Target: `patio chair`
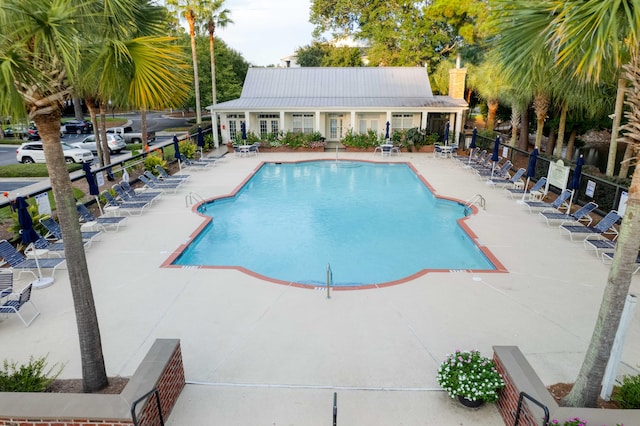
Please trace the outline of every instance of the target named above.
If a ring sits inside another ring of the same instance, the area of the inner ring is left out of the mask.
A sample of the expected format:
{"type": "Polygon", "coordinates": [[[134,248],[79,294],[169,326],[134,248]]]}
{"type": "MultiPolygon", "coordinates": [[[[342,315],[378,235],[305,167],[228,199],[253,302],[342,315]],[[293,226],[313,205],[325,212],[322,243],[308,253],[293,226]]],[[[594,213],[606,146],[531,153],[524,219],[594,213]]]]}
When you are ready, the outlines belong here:
{"type": "Polygon", "coordinates": [[[66,259],[62,258],[47,258],[37,259],[27,259],[23,254],[19,252],[6,240],[0,240],[0,257],[5,261],[1,264],[7,264],[12,272],[18,272],[18,278],[24,272],[30,272],[37,280],[38,276],[34,271],[45,269],[51,269],[53,275],[57,267],[64,263],[66,259]]]}
{"type": "Polygon", "coordinates": [[[502,184],[502,189],[508,186],[511,188],[520,188],[524,186],[524,182],[522,179],[522,177],[527,170],[523,168],[519,168],[512,176],[508,177],[507,176],[499,178],[494,177],[493,179],[490,179],[486,182],[490,184],[494,187],[499,184],[502,184]]]}
{"type": "Polygon", "coordinates": [[[551,226],[556,222],[562,222],[563,224],[576,223],[580,223],[587,226],[591,225],[592,219],[590,213],[595,210],[598,206],[595,202],[589,202],[574,212],[572,213],[563,213],[556,211],[544,211],[539,212],[540,217],[546,220],[547,226],[551,226]]]}
{"type": "Polygon", "coordinates": [[[524,195],[540,192],[545,186],[547,181],[545,177],[541,177],[533,186],[529,191],[525,188],[504,188],[506,194],[512,198],[516,198],[520,197],[520,198],[524,195]]]}
{"type": "Polygon", "coordinates": [[[559,228],[561,234],[565,234],[569,236],[572,241],[576,241],[574,237],[578,238],[582,241],[587,238],[606,238],[606,236],[611,236],[613,241],[617,238],[618,232],[614,225],[621,217],[616,210],[611,210],[607,215],[600,220],[595,226],[587,226],[579,224],[577,225],[561,224],[559,228]]]}
{"type": "Polygon", "coordinates": [[[117,200],[109,191],[104,191],[101,195],[107,202],[105,205],[105,209],[110,207],[117,208],[117,210],[121,212],[125,212],[130,215],[141,215],[146,207],[150,205],[149,201],[139,201],[129,202],[121,200],[117,200]]]}
{"type": "Polygon", "coordinates": [[[190,175],[184,175],[180,174],[176,175],[170,175],[160,164],[156,165],[156,170],[158,171],[160,179],[169,181],[176,180],[180,180],[185,181],[189,179],[190,179],[190,175]]]}
{"type": "Polygon", "coordinates": [[[38,238],[33,244],[32,246],[28,246],[25,250],[25,254],[28,258],[31,256],[38,256],[39,259],[46,254],[52,254],[58,257],[63,257],[64,251],[64,242],[49,241],[41,235],[36,231],[38,238]]]}
{"type": "Polygon", "coordinates": [[[254,154],[252,155],[257,156],[259,152],[259,142],[257,142],[253,144],[248,148],[248,153],[249,155],[254,154]]]}
{"type": "Polygon", "coordinates": [[[595,250],[596,256],[600,257],[603,253],[615,251],[616,245],[616,241],[612,241],[608,239],[584,239],[584,245],[585,249],[590,250],[595,250]]]}
{"type": "Polygon", "coordinates": [[[124,201],[147,201],[152,203],[158,200],[162,195],[162,191],[154,191],[150,190],[146,187],[139,191],[134,190],[126,180],[124,180],[117,184],[120,187],[113,186],[114,190],[118,196],[124,201]],[[121,193],[122,190],[125,193],[121,193]]]}
{"type": "Polygon", "coordinates": [[[7,314],[16,314],[27,328],[40,314],[40,313],[36,306],[31,300],[32,286],[34,284],[30,284],[22,290],[19,294],[13,294],[9,295],[6,301],[0,305],[0,313],[7,314]],[[26,303],[30,304],[35,312],[31,319],[28,321],[21,315],[21,310],[26,303]]]}
{"type": "Polygon", "coordinates": [[[175,193],[179,186],[179,184],[173,183],[160,183],[151,179],[143,174],[138,177],[143,182],[146,187],[150,189],[162,191],[164,193],[169,193],[167,192],[175,193]]]}
{"type": "Polygon", "coordinates": [[[1,299],[13,293],[13,272],[9,270],[0,271],[0,299],[1,299]]]}
{"type": "Polygon", "coordinates": [[[150,171],[146,171],[142,174],[154,183],[158,185],[169,187],[173,186],[177,187],[183,184],[185,181],[181,179],[169,179],[165,180],[160,178],[156,176],[151,172],[150,171]]]}
{"type": "MultiPolygon", "coordinates": [[[[605,252],[601,253],[601,258],[604,263],[610,265],[613,261],[614,253],[612,252],[605,252]]],[[[640,269],[640,254],[639,254],[635,261],[635,265],[636,267],[632,274],[636,274],[640,269]]]]}
{"type": "MultiPolygon", "coordinates": [[[[63,242],[62,232],[60,226],[51,216],[40,219],[40,223],[44,226],[47,231],[47,235],[44,236],[45,239],[53,239],[58,242],[63,242]]],[[[91,245],[90,244],[101,236],[101,232],[97,231],[81,231],[83,241],[86,248],[91,245]]]]}
{"type": "Polygon", "coordinates": [[[214,163],[217,162],[223,161],[227,158],[225,158],[226,152],[221,155],[217,156],[210,156],[204,155],[203,151],[201,149],[197,149],[199,150],[196,150],[196,160],[199,161],[209,161],[214,163]]]}
{"type": "Polygon", "coordinates": [[[201,161],[191,160],[184,156],[181,156],[181,160],[184,165],[189,168],[195,170],[202,170],[208,168],[211,164],[211,162],[205,161],[201,161]]]}
{"type": "Polygon", "coordinates": [[[555,212],[562,213],[561,209],[569,210],[570,204],[568,203],[573,195],[573,191],[568,189],[564,189],[561,193],[552,203],[543,202],[543,201],[530,200],[523,202],[529,209],[530,213],[533,213],[542,209],[546,212],[555,212]]]}
{"type": "Polygon", "coordinates": [[[113,216],[105,217],[101,216],[99,217],[95,217],[84,204],[77,204],[76,206],[81,222],[88,225],[95,225],[104,230],[112,229],[119,230],[119,227],[127,222],[127,217],[121,217],[113,216]]]}
{"type": "Polygon", "coordinates": [[[482,164],[487,160],[489,153],[485,150],[478,150],[480,149],[476,150],[477,154],[471,159],[471,161],[466,164],[463,164],[463,168],[469,171],[473,171],[474,167],[476,167],[480,164],[482,164]]]}

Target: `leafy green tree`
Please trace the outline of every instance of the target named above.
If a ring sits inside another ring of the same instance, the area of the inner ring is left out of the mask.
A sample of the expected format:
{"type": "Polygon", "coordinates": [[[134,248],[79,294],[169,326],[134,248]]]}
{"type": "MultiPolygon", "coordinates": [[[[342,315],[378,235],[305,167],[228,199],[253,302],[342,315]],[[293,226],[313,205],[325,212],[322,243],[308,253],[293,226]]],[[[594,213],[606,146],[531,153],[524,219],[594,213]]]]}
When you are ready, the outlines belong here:
{"type": "MultiPolygon", "coordinates": [[[[626,114],[628,121],[621,129],[623,135],[619,140],[638,146],[640,142],[640,19],[640,10],[636,0],[618,0],[606,2],[591,0],[572,2],[557,0],[547,0],[538,2],[505,0],[493,0],[497,10],[507,11],[510,18],[508,25],[519,29],[520,37],[519,42],[512,41],[502,46],[520,57],[530,55],[534,44],[543,44],[555,53],[555,66],[559,69],[566,68],[574,70],[573,76],[582,80],[599,82],[610,73],[608,66],[623,70],[621,76],[627,83],[624,87],[629,110],[626,114]]],[[[617,240],[616,248],[593,333],[577,378],[571,392],[563,399],[566,404],[572,406],[595,406],[604,374],[630,285],[640,244],[640,168],[636,167],[632,177],[625,213],[617,240]]]]}
{"type": "Polygon", "coordinates": [[[325,57],[327,53],[324,44],[318,41],[314,41],[314,42],[308,45],[300,47],[296,50],[297,62],[301,67],[318,67],[322,66],[325,57]]]}
{"type": "Polygon", "coordinates": [[[37,125],[42,141],[59,220],[65,244],[65,253],[79,336],[84,392],[92,392],[107,386],[107,378],[96,311],[72,187],[60,142],[60,120],[63,103],[71,98],[75,87],[83,87],[83,79],[94,79],[83,70],[101,69],[104,58],[99,54],[101,46],[110,43],[121,45],[115,51],[121,55],[102,73],[95,91],[99,94],[114,93],[125,95],[133,104],[154,106],[164,103],[158,99],[170,99],[172,94],[165,81],[174,77],[164,64],[167,59],[175,59],[155,43],[157,39],[145,37],[126,40],[111,32],[114,26],[128,27],[135,22],[143,4],[140,0],[85,1],[59,0],[50,3],[39,0],[3,0],[0,4],[0,23],[3,41],[0,48],[0,114],[31,118],[37,125]],[[121,86],[129,90],[112,90],[121,86]]]}

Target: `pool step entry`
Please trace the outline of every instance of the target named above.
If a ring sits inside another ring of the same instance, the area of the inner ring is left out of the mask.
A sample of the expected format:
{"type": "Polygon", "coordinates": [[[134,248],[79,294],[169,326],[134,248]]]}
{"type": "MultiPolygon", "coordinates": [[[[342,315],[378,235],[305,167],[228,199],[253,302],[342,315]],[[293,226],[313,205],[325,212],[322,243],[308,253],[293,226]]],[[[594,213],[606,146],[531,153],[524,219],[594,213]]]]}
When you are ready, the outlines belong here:
{"type": "Polygon", "coordinates": [[[465,207],[469,208],[470,207],[474,204],[478,204],[479,205],[484,209],[482,210],[486,210],[486,201],[484,197],[480,194],[475,194],[475,195],[465,202],[465,207]]]}
{"type": "Polygon", "coordinates": [[[204,202],[204,198],[198,194],[194,192],[189,192],[185,197],[185,203],[187,208],[197,203],[204,202]]]}

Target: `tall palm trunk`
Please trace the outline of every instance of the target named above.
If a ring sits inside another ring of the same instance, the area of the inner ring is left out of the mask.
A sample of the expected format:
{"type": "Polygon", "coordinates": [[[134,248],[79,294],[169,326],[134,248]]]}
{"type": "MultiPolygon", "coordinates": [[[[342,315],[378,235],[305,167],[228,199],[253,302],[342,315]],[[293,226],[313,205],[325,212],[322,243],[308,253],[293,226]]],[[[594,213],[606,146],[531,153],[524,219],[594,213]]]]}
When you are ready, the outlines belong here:
{"type": "Polygon", "coordinates": [[[193,69],[194,75],[194,85],[196,105],[196,123],[199,124],[202,122],[201,113],[201,105],[199,87],[199,80],[196,45],[195,34],[195,20],[196,18],[194,9],[189,9],[185,14],[189,27],[191,44],[192,56],[193,69]]]}
{"type": "Polygon", "coordinates": [[[145,108],[141,108],[140,113],[141,111],[141,133],[143,149],[144,152],[148,152],[148,148],[147,117],[147,111],[145,108]]]}
{"type": "Polygon", "coordinates": [[[74,112],[74,118],[77,120],[83,120],[84,116],[82,108],[82,99],[78,97],[73,97],[72,101],[74,112]]]}
{"type": "Polygon", "coordinates": [[[497,99],[488,99],[487,102],[488,111],[487,118],[486,129],[491,132],[494,130],[496,117],[499,104],[497,99]]]}
{"type": "MultiPolygon", "coordinates": [[[[90,120],[92,124],[94,133],[95,140],[98,141],[100,140],[99,135],[99,128],[97,119],[98,109],[97,102],[95,98],[88,98],[84,99],[90,115],[90,120]]],[[[98,159],[98,164],[102,167],[105,165],[102,147],[101,144],[96,142],[96,146],[98,159]]]]}
{"type": "Polygon", "coordinates": [[[521,119],[521,115],[515,103],[512,107],[511,120],[511,124],[512,128],[511,131],[511,135],[510,146],[515,147],[517,139],[518,133],[518,129],[520,125],[521,119]]]}
{"type": "Polygon", "coordinates": [[[518,147],[523,150],[528,151],[529,139],[529,110],[528,106],[525,106],[522,111],[521,118],[521,129],[520,134],[519,143],[518,147]]]}
{"type": "Polygon", "coordinates": [[[64,248],[75,311],[80,346],[84,392],[93,392],[104,388],[108,383],[102,350],[100,334],[97,316],[78,218],[75,199],[68,171],[66,167],[59,134],[60,124],[60,111],[56,111],[34,116],[34,120],[39,130],[47,162],[47,167],[56,204],[56,209],[65,244],[64,248]]]}
{"type": "Polygon", "coordinates": [[[100,127],[99,132],[100,136],[97,140],[99,139],[102,150],[104,161],[104,165],[111,165],[110,152],[108,145],[106,129],[106,104],[103,100],[99,102],[100,112],[100,127]]]}
{"type": "Polygon", "coordinates": [[[578,130],[575,126],[571,132],[567,143],[567,147],[564,158],[571,161],[573,159],[574,153],[575,141],[577,137],[578,130]]]}
{"type": "Polygon", "coordinates": [[[615,109],[614,113],[611,137],[606,169],[605,175],[609,176],[613,176],[615,170],[617,153],[617,146],[619,130],[621,121],[624,101],[624,95],[627,83],[625,79],[621,76],[618,80],[615,109]]]}
{"type": "Polygon", "coordinates": [[[562,149],[564,141],[564,135],[566,130],[566,126],[568,110],[568,104],[565,100],[562,105],[560,118],[559,122],[558,133],[554,153],[553,153],[555,157],[562,157],[562,149]]]}
{"type": "Polygon", "coordinates": [[[623,159],[621,163],[619,172],[618,177],[625,180],[628,176],[630,165],[633,158],[636,154],[636,148],[632,143],[627,143],[623,159]]]}
{"type": "Polygon", "coordinates": [[[533,105],[536,116],[537,124],[535,144],[535,148],[540,149],[542,140],[544,127],[544,123],[547,117],[548,110],[550,105],[550,101],[549,97],[542,93],[538,93],[534,98],[533,105]]]}
{"type": "MultiPolygon", "coordinates": [[[[571,406],[580,406],[595,407],[604,374],[630,285],[640,245],[640,167],[636,167],[631,182],[625,213],[617,240],[616,249],[592,337],[580,371],[571,392],[564,399],[565,403],[571,406]]],[[[640,70],[638,66],[640,58],[636,56],[631,64],[624,67],[625,78],[631,83],[631,87],[625,89],[630,110],[627,114],[628,122],[622,129],[625,141],[636,144],[640,142],[640,70]]]]}
{"type": "MultiPolygon", "coordinates": [[[[216,79],[215,68],[214,45],[215,22],[213,20],[209,20],[208,25],[209,36],[210,53],[211,69],[212,91],[212,105],[216,106],[217,100],[216,79]]],[[[211,109],[212,130],[214,145],[216,149],[219,147],[218,133],[217,126],[217,115],[214,109],[211,109]]]]}

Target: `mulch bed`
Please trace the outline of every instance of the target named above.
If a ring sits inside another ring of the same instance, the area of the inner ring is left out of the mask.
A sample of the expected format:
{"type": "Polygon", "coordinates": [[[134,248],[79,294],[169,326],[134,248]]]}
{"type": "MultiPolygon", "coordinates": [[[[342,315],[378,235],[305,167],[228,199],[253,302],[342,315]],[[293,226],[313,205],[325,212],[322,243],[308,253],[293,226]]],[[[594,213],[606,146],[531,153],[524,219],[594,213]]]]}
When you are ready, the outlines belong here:
{"type": "MultiPolygon", "coordinates": [[[[46,392],[57,393],[83,393],[82,388],[82,379],[56,379],[46,392]]],[[[98,392],[93,392],[97,394],[120,394],[128,382],[129,378],[119,377],[108,378],[109,385],[98,392]]]]}
{"type": "MultiPolygon", "coordinates": [[[[573,386],[573,383],[557,383],[546,387],[559,405],[564,406],[561,403],[561,399],[569,393],[573,386]]],[[[612,401],[605,401],[598,397],[597,407],[603,409],[618,409],[620,408],[616,402],[612,401]]]]}

